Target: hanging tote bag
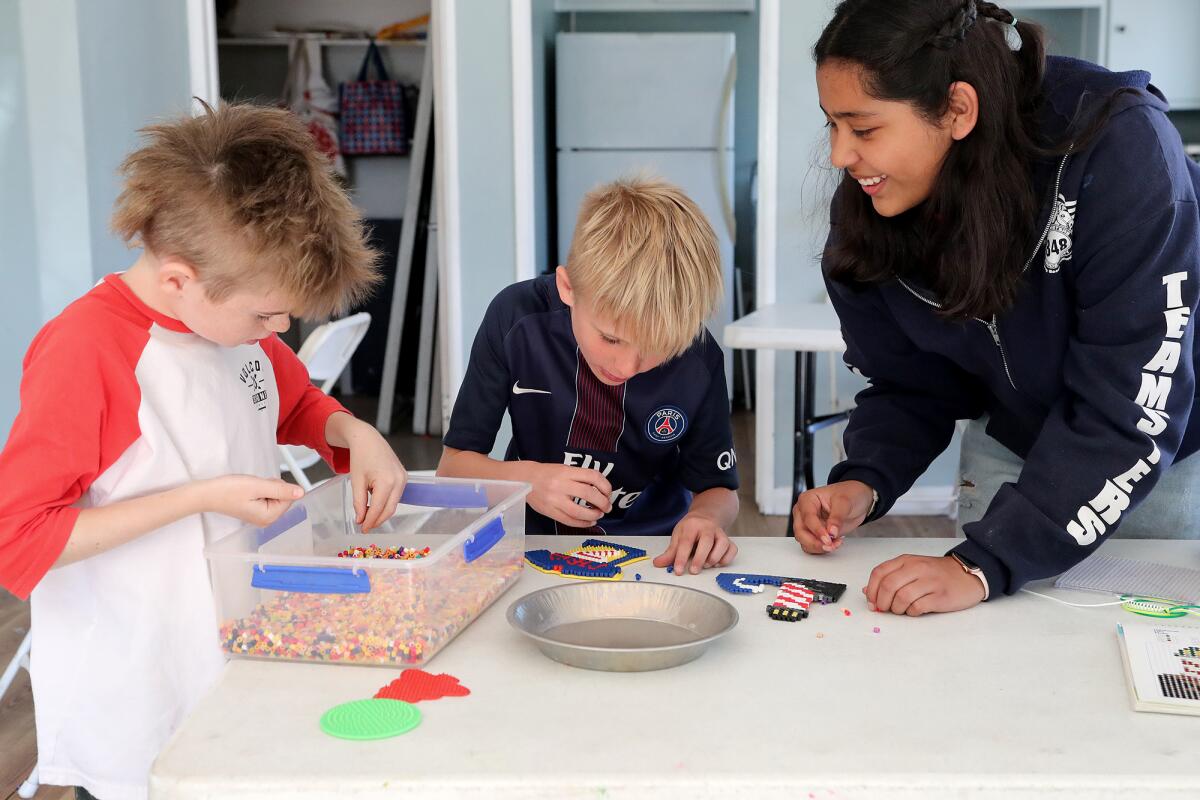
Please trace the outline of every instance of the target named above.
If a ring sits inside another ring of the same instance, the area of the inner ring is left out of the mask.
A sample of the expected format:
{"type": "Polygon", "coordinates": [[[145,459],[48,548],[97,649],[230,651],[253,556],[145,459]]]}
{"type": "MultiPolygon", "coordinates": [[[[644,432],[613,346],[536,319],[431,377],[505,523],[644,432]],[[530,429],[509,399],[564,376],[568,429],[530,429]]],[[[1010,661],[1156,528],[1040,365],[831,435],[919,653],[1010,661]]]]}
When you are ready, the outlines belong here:
{"type": "Polygon", "coordinates": [[[356,81],[342,83],[340,88],[341,152],[346,155],[407,155],[409,151],[409,136],[403,89],[399,82],[390,80],[377,45],[372,38],[369,44],[356,81]],[[368,80],[368,74],[373,63],[378,76],[378,80],[368,80]]]}
{"type": "Polygon", "coordinates": [[[304,39],[295,42],[282,95],[283,104],[300,118],[312,136],[320,152],[328,158],[335,172],[343,177],[347,174],[338,143],[337,99],[322,77],[322,49],[319,41],[314,39],[304,39]]]}

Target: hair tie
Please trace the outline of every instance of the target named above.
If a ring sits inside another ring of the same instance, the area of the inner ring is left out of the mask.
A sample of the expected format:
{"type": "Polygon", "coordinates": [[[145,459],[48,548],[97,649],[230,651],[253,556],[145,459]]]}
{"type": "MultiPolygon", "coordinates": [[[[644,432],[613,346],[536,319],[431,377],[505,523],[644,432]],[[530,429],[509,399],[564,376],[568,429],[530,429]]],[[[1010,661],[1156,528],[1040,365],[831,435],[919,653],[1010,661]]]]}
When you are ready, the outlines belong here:
{"type": "Polygon", "coordinates": [[[1010,49],[1015,52],[1022,48],[1023,42],[1021,35],[1017,27],[1018,19],[1014,16],[1009,24],[1004,26],[1004,35],[1006,43],[1010,49]]]}

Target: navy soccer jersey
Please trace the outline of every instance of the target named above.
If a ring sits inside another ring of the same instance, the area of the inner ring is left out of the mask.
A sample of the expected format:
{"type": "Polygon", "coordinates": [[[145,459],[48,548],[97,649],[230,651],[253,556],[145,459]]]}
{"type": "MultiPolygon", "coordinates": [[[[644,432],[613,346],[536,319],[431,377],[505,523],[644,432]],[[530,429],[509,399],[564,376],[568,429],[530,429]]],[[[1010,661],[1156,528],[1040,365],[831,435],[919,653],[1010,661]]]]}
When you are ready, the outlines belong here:
{"type": "Polygon", "coordinates": [[[504,459],[556,463],[600,470],[612,485],[612,510],[589,529],[570,528],[527,508],[527,533],[605,533],[613,535],[668,535],[688,509],[692,494],[716,487],[736,489],[738,484],[722,351],[707,331],[683,354],[618,386],[607,386],[594,375],[580,353],[571,326],[570,310],[560,299],[552,274],[506,287],[491,303],[476,339],[444,442],[447,447],[489,454],[506,409],[512,419],[512,438],[504,459]]]}

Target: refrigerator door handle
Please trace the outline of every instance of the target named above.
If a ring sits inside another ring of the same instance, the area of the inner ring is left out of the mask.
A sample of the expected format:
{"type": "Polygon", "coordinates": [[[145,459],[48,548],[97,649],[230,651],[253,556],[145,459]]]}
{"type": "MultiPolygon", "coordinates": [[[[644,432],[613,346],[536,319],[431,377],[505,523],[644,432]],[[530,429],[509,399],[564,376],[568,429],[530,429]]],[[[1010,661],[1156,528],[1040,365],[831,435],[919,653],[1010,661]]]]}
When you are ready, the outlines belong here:
{"type": "Polygon", "coordinates": [[[731,242],[736,243],[736,223],[732,193],[728,174],[724,166],[724,155],[729,146],[728,134],[733,125],[733,94],[736,81],[736,54],[731,54],[722,92],[722,99],[717,121],[718,125],[717,139],[718,147],[715,153],[715,165],[717,170],[723,216],[731,242]]]}

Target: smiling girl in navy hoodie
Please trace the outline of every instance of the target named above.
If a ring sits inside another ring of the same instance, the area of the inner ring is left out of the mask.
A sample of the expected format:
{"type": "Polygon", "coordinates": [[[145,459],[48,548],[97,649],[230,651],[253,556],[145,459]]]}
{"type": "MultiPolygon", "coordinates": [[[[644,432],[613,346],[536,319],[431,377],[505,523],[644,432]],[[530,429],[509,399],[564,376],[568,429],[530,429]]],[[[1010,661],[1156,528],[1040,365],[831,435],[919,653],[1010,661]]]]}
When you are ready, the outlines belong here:
{"type": "Polygon", "coordinates": [[[814,49],[821,106],[828,119],[831,161],[844,174],[834,199],[822,270],[847,342],[846,362],[868,379],[844,435],[848,458],[832,470],[828,485],[803,493],[793,511],[797,539],[807,553],[832,552],[853,528],[884,515],[950,442],[957,420],[971,420],[963,440],[959,521],[966,539],[943,557],[901,556],[875,567],[864,590],[872,609],[910,615],[964,609],[1067,570],[1113,536],[1194,537],[1200,520],[1200,415],[1196,415],[1194,315],[1200,290],[1200,217],[1196,208],[1200,169],[1188,159],[1166,114],[1167,104],[1144,71],[1114,73],[1085,61],[1045,56],[1041,30],[988,1],[965,0],[848,0],[840,4],[814,49]]]}

